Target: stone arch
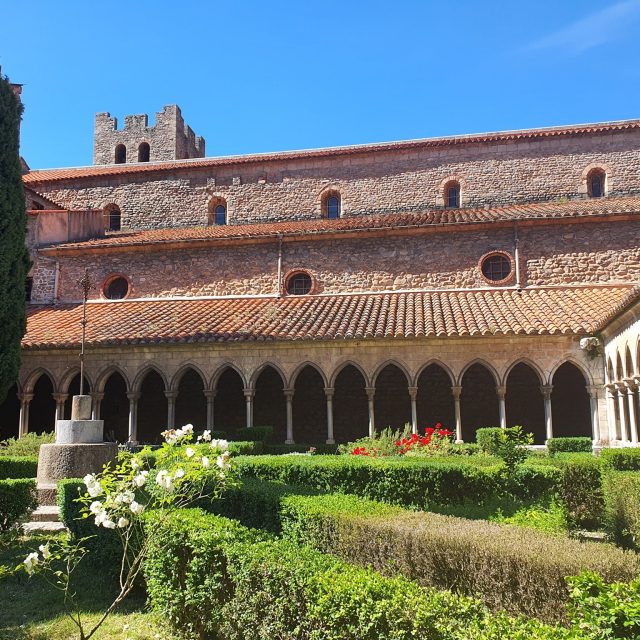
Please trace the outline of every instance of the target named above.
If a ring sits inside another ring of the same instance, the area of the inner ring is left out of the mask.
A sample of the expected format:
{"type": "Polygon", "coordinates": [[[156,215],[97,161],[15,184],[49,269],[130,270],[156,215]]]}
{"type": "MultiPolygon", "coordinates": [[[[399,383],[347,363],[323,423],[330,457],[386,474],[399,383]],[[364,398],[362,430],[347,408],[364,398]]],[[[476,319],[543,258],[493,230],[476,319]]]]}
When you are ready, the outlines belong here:
{"type": "Polygon", "coordinates": [[[335,387],[335,383],[338,376],[345,367],[352,366],[359,371],[363,378],[365,382],[365,386],[369,386],[370,382],[369,378],[366,372],[362,366],[356,362],[351,360],[346,360],[335,368],[329,379],[329,387],[335,387]]]}
{"type": "Polygon", "coordinates": [[[461,371],[458,378],[458,384],[461,385],[464,376],[469,369],[475,365],[478,364],[482,366],[487,369],[492,376],[494,382],[496,386],[499,385],[500,377],[495,367],[485,360],[480,358],[476,358],[465,365],[461,371]]]}
{"type": "Polygon", "coordinates": [[[246,385],[245,378],[239,369],[231,363],[227,363],[218,369],[211,380],[211,388],[216,391],[214,403],[214,429],[224,431],[228,437],[233,439],[238,429],[246,427],[246,402],[244,392],[246,385]]]}
{"type": "Polygon", "coordinates": [[[36,384],[42,375],[46,375],[52,383],[53,387],[53,392],[57,392],[57,387],[55,381],[55,376],[51,372],[51,371],[43,367],[39,367],[31,372],[27,378],[23,386],[25,393],[33,393],[34,388],[36,384]]]}
{"type": "Polygon", "coordinates": [[[510,367],[505,377],[505,397],[506,423],[508,427],[521,426],[525,432],[532,433],[534,438],[534,444],[544,444],[546,439],[546,431],[544,407],[544,398],[541,392],[542,378],[540,372],[528,360],[519,360],[510,367]]]}
{"type": "Polygon", "coordinates": [[[320,366],[310,361],[305,361],[298,365],[295,369],[290,377],[289,384],[289,388],[294,388],[298,375],[308,366],[313,368],[317,371],[321,378],[325,387],[328,387],[328,382],[326,376],[324,372],[320,366]]]}
{"type": "Polygon", "coordinates": [[[270,368],[276,371],[280,377],[282,381],[283,387],[287,382],[287,378],[282,368],[277,364],[271,361],[267,361],[262,363],[257,369],[255,369],[250,378],[249,383],[250,388],[255,388],[256,382],[262,373],[266,368],[270,368]]]}
{"type": "Polygon", "coordinates": [[[553,387],[551,395],[553,430],[555,437],[578,436],[592,436],[590,399],[587,390],[589,379],[582,370],[572,360],[567,360],[553,371],[551,382],[553,387]]]}
{"type": "Polygon", "coordinates": [[[581,180],[579,188],[579,193],[591,196],[590,187],[590,179],[596,171],[604,174],[603,195],[607,195],[611,189],[611,183],[614,173],[609,165],[604,163],[591,163],[585,167],[581,173],[581,180]]]}
{"type": "Polygon", "coordinates": [[[291,380],[291,386],[294,390],[293,401],[293,436],[296,443],[317,444],[325,441],[327,437],[327,410],[325,390],[326,384],[326,379],[321,369],[315,364],[309,362],[301,365],[297,368],[291,380]]]}
{"type": "Polygon", "coordinates": [[[144,141],[139,144],[138,149],[138,162],[150,162],[150,146],[148,142],[144,141]]]}
{"type": "Polygon", "coordinates": [[[147,363],[139,370],[135,377],[131,386],[133,391],[138,392],[144,379],[150,371],[153,371],[159,375],[163,382],[164,389],[168,389],[168,381],[166,376],[160,367],[153,363],[147,363]]]}
{"type": "Polygon", "coordinates": [[[461,373],[460,381],[461,391],[460,403],[462,434],[462,439],[466,442],[473,442],[476,438],[476,432],[478,428],[499,426],[499,409],[497,392],[496,388],[498,379],[495,370],[483,360],[475,360],[468,364],[461,373]]]}
{"type": "Polygon", "coordinates": [[[204,392],[206,388],[206,378],[197,366],[185,363],[173,377],[171,391],[176,393],[175,402],[175,426],[179,427],[191,423],[197,431],[204,430],[207,424],[207,400],[204,392]]]}
{"type": "Polygon", "coordinates": [[[453,174],[442,179],[438,186],[436,197],[436,206],[440,207],[444,207],[447,205],[446,200],[446,191],[449,186],[455,183],[459,186],[459,208],[462,208],[463,204],[463,195],[467,188],[467,182],[464,177],[458,174],[453,174]]]}
{"type": "Polygon", "coordinates": [[[435,365],[439,367],[448,375],[451,385],[455,385],[456,378],[455,374],[449,366],[440,360],[435,358],[428,361],[421,366],[418,370],[412,382],[414,386],[417,386],[420,377],[424,371],[424,370],[433,365],[435,365]]]}
{"type": "MultiPolygon", "coordinates": [[[[72,399],[74,395],[78,395],[80,391],[80,371],[76,370],[75,374],[68,382],[65,392],[67,396],[64,405],[64,419],[68,420],[71,419],[72,403],[72,399]]],[[[84,395],[89,395],[93,389],[90,381],[85,373],[84,380],[83,391],[84,395]]]]}
{"type": "Polygon", "coordinates": [[[515,359],[507,368],[502,379],[501,384],[506,386],[509,375],[514,368],[521,364],[527,365],[536,375],[540,385],[545,385],[545,375],[543,371],[536,362],[526,357],[515,359]]]}
{"type": "Polygon", "coordinates": [[[411,379],[405,368],[393,361],[389,361],[388,363],[378,368],[374,376],[375,395],[374,400],[374,413],[376,430],[381,430],[390,427],[394,429],[403,429],[405,425],[411,423],[411,402],[408,387],[411,379]]]}
{"type": "Polygon", "coordinates": [[[104,435],[106,440],[122,443],[127,442],[129,435],[129,400],[127,395],[129,388],[129,383],[125,375],[119,367],[111,366],[103,372],[97,380],[96,385],[98,392],[104,394],[102,399],[100,417],[104,422],[104,435]]]}
{"type": "Polygon", "coordinates": [[[406,365],[399,361],[395,359],[389,359],[378,365],[371,377],[372,386],[376,384],[378,376],[388,365],[392,365],[398,368],[404,375],[406,379],[407,386],[412,383],[412,378],[406,365]]]}
{"type": "Polygon", "coordinates": [[[105,386],[108,380],[113,373],[117,373],[121,376],[125,383],[127,392],[131,390],[130,382],[127,375],[124,370],[117,365],[113,364],[104,369],[96,376],[95,391],[101,393],[105,392],[105,386]]]}
{"type": "Polygon", "coordinates": [[[368,383],[366,375],[362,368],[355,363],[348,361],[341,364],[334,373],[331,380],[331,386],[334,390],[333,401],[334,440],[339,443],[346,443],[368,435],[369,422],[367,389],[368,383]]]}
{"type": "Polygon", "coordinates": [[[123,164],[127,162],[127,150],[125,144],[117,144],[114,150],[114,164],[123,164]]]}
{"type": "Polygon", "coordinates": [[[273,441],[278,442],[284,442],[286,438],[286,401],[284,393],[284,387],[286,379],[279,367],[271,363],[263,363],[252,377],[251,386],[254,390],[253,409],[253,421],[256,426],[271,426],[273,430],[273,441]]]}
{"type": "MultiPolygon", "coordinates": [[[[73,367],[65,372],[60,380],[58,387],[58,392],[68,394],[72,393],[71,387],[74,382],[79,382],[80,367],[73,367]]],[[[85,385],[88,383],[92,391],[94,386],[89,374],[85,371],[84,373],[85,385]]]]}
{"type": "Polygon", "coordinates": [[[110,231],[119,231],[122,227],[122,215],[120,207],[114,203],[108,203],[103,208],[103,221],[105,230],[110,231]]]}
{"type": "Polygon", "coordinates": [[[607,358],[606,373],[607,377],[607,381],[610,383],[614,383],[615,381],[615,373],[612,361],[611,360],[611,356],[608,356],[607,358]]]}
{"type": "Polygon", "coordinates": [[[628,342],[625,346],[625,377],[628,378],[633,377],[634,373],[634,366],[630,348],[629,347],[628,342]]]}
{"type": "Polygon", "coordinates": [[[451,371],[441,361],[433,360],[421,368],[416,378],[417,396],[416,394],[417,425],[419,431],[427,427],[433,427],[439,423],[444,427],[455,432],[455,406],[452,388],[454,379],[451,371]]]}
{"type": "Polygon", "coordinates": [[[636,342],[636,364],[635,373],[636,375],[640,375],[640,335],[639,335],[636,342]]]}
{"type": "Polygon", "coordinates": [[[220,377],[227,369],[231,369],[235,371],[238,375],[242,381],[243,387],[247,386],[245,374],[240,367],[231,361],[227,361],[220,365],[214,372],[210,379],[208,389],[216,389],[217,384],[220,377]]]}
{"type": "Polygon", "coordinates": [[[229,221],[229,205],[226,196],[219,194],[212,194],[207,205],[207,223],[209,226],[214,225],[226,225],[229,221]]]}
{"type": "Polygon", "coordinates": [[[18,437],[19,433],[20,407],[21,405],[19,397],[19,386],[15,382],[9,389],[5,398],[0,405],[0,441],[12,437],[18,437]]]}
{"type": "Polygon", "coordinates": [[[161,439],[161,432],[167,428],[167,399],[165,393],[167,386],[166,378],[155,365],[147,365],[140,373],[134,382],[134,387],[140,394],[137,407],[137,437],[140,442],[158,444],[161,439]]]}
{"type": "Polygon", "coordinates": [[[321,214],[323,218],[329,218],[331,213],[331,218],[339,218],[343,216],[344,212],[344,199],[341,190],[335,186],[328,186],[323,189],[320,195],[320,202],[321,214]],[[337,199],[337,215],[334,215],[335,211],[330,205],[329,201],[332,197],[337,199]]]}
{"type": "Polygon", "coordinates": [[[586,381],[586,385],[593,385],[594,383],[592,378],[590,374],[581,362],[572,357],[573,356],[568,356],[556,362],[552,368],[551,366],[551,372],[549,376],[549,384],[553,384],[553,378],[556,372],[560,367],[566,363],[570,363],[574,365],[580,372],[583,376],[586,381]]]}
{"type": "Polygon", "coordinates": [[[53,396],[55,389],[54,378],[46,370],[41,369],[37,378],[30,377],[30,387],[33,397],[29,406],[29,418],[27,431],[39,434],[54,431],[55,427],[55,421],[56,403],[53,396]]]}
{"type": "Polygon", "coordinates": [[[616,380],[621,381],[625,377],[625,373],[624,369],[622,356],[619,350],[616,353],[616,380]]]}

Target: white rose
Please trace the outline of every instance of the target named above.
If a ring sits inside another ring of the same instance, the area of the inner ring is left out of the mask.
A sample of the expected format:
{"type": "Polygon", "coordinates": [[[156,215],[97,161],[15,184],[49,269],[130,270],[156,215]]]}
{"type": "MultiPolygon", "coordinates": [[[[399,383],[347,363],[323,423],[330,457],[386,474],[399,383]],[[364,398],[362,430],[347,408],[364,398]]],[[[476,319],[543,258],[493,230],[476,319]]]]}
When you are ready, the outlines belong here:
{"type": "Polygon", "coordinates": [[[51,555],[50,548],[49,550],[49,545],[48,543],[39,546],[39,549],[42,554],[42,555],[45,560],[49,558],[51,555]]]}
{"type": "Polygon", "coordinates": [[[176,470],[174,474],[174,478],[178,479],[183,477],[185,474],[184,470],[180,468],[176,470]]]}
{"type": "Polygon", "coordinates": [[[131,502],[131,503],[129,507],[132,513],[137,515],[143,512],[144,510],[144,506],[140,504],[135,501],[131,502]]]}
{"type": "Polygon", "coordinates": [[[202,435],[202,439],[205,441],[211,441],[212,438],[210,430],[205,430],[202,435]]]}
{"type": "Polygon", "coordinates": [[[102,522],[102,526],[103,526],[108,529],[114,529],[116,526],[115,522],[109,519],[107,519],[102,522]]]}
{"type": "Polygon", "coordinates": [[[96,515],[102,511],[103,511],[104,507],[101,501],[95,501],[91,503],[90,508],[90,512],[95,515],[96,515]]]}
{"type": "Polygon", "coordinates": [[[140,466],[140,462],[135,458],[134,457],[131,461],[131,467],[135,470],[137,470],[140,466]]]}
{"type": "Polygon", "coordinates": [[[202,459],[202,464],[204,468],[208,468],[210,463],[209,458],[205,456],[203,456],[202,459]]]}
{"type": "Polygon", "coordinates": [[[133,480],[134,484],[138,487],[143,487],[146,482],[147,479],[146,474],[141,473],[137,475],[133,478],[133,480]]]}
{"type": "Polygon", "coordinates": [[[181,430],[184,434],[192,434],[194,429],[192,424],[188,424],[184,426],[183,426],[181,430]]]}
{"type": "Polygon", "coordinates": [[[87,490],[90,497],[94,498],[99,496],[102,495],[102,489],[99,483],[97,483],[87,487],[87,490]]]}
{"type": "Polygon", "coordinates": [[[128,519],[124,517],[120,517],[117,524],[118,528],[123,528],[129,525],[129,521],[128,519]]]}
{"type": "Polygon", "coordinates": [[[186,456],[189,458],[190,458],[195,454],[195,450],[193,448],[189,447],[187,447],[185,451],[186,456]]]}
{"type": "Polygon", "coordinates": [[[27,572],[31,575],[34,571],[39,561],[38,554],[37,552],[32,552],[25,558],[24,562],[27,572]]]}

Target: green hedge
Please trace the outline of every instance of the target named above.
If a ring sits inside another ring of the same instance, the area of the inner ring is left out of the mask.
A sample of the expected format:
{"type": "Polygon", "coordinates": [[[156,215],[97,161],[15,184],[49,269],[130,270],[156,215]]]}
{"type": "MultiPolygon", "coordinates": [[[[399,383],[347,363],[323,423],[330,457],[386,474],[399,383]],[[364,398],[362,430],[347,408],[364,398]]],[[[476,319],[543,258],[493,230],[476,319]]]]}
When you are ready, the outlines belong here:
{"type": "Polygon", "coordinates": [[[598,459],[589,454],[579,453],[559,453],[552,457],[543,458],[535,457],[529,458],[523,468],[556,468],[560,473],[556,486],[557,497],[565,509],[568,527],[573,529],[577,528],[596,529],[601,526],[604,514],[604,499],[602,465],[598,459]]]}
{"type": "Polygon", "coordinates": [[[559,437],[557,438],[550,438],[547,442],[547,449],[549,454],[553,455],[557,453],[579,453],[577,452],[591,453],[593,445],[592,439],[588,437],[559,437]]]}
{"type": "Polygon", "coordinates": [[[640,474],[636,472],[612,472],[605,474],[605,486],[606,508],[605,524],[607,531],[617,544],[626,548],[631,548],[640,551],[640,474]]]}
{"type": "Polygon", "coordinates": [[[624,447],[626,448],[607,448],[602,450],[600,455],[603,463],[612,469],[618,471],[640,471],[640,448],[624,447]]]}
{"type": "Polygon", "coordinates": [[[273,426],[254,426],[252,427],[239,428],[235,431],[235,435],[239,440],[260,442],[264,443],[272,437],[273,431],[273,426]]]}
{"type": "Polygon", "coordinates": [[[36,478],[38,457],[30,456],[0,456],[0,479],[36,478]]]}
{"type": "Polygon", "coordinates": [[[227,640],[290,640],[304,638],[311,640],[406,640],[418,638],[428,640],[557,640],[575,638],[570,630],[545,626],[537,621],[492,614],[476,600],[421,587],[403,577],[384,577],[372,570],[354,566],[285,540],[264,540],[261,535],[228,520],[196,510],[181,510],[162,522],[149,518],[150,553],[144,567],[150,603],[166,617],[174,628],[187,638],[223,637],[227,640]]]}
{"type": "Polygon", "coordinates": [[[232,456],[247,455],[261,455],[264,450],[264,443],[257,441],[229,441],[229,452],[232,456]]]}
{"type": "Polygon", "coordinates": [[[18,479],[10,479],[0,480],[0,532],[5,532],[21,521],[33,511],[37,506],[36,484],[34,479],[22,478],[18,479]]]}
{"type": "Polygon", "coordinates": [[[41,445],[55,442],[55,433],[49,433],[37,434],[33,433],[28,433],[18,438],[10,438],[6,440],[0,441],[0,456],[23,456],[38,457],[39,451],[41,445]]]}
{"type": "Polygon", "coordinates": [[[503,609],[551,621],[563,620],[568,593],[564,578],[586,568],[599,571],[610,580],[629,580],[640,573],[640,557],[624,552],[610,545],[586,543],[533,530],[429,513],[415,512],[349,495],[310,495],[309,489],[253,480],[247,480],[215,506],[216,512],[240,520],[244,525],[262,528],[362,565],[369,565],[389,575],[402,574],[427,586],[456,590],[462,594],[479,597],[493,610],[503,609]]]}
{"type": "Polygon", "coordinates": [[[503,477],[501,464],[492,459],[484,460],[480,457],[461,457],[418,459],[372,459],[355,456],[257,456],[236,458],[236,468],[241,476],[306,486],[323,491],[349,493],[389,503],[426,509],[431,505],[459,504],[466,500],[482,503],[508,488],[528,498],[541,498],[552,494],[561,474],[555,467],[523,467],[515,476],[515,483],[503,477]]]}
{"type": "Polygon", "coordinates": [[[264,454],[277,455],[281,455],[293,453],[305,453],[309,452],[311,448],[314,448],[316,454],[334,455],[338,452],[338,444],[326,444],[322,443],[313,445],[301,443],[291,444],[281,444],[266,444],[264,450],[264,454]]]}
{"type": "Polygon", "coordinates": [[[497,453],[500,435],[501,435],[503,430],[500,428],[490,427],[476,429],[476,442],[479,448],[482,452],[490,455],[494,455],[497,453]]]}

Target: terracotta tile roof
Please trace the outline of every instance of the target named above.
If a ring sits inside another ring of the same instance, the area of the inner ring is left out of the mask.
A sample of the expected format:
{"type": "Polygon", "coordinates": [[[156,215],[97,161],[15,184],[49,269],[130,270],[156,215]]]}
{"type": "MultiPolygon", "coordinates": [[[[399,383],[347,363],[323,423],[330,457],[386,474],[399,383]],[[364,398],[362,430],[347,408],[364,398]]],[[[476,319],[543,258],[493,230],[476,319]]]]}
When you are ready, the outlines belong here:
{"type": "Polygon", "coordinates": [[[155,163],[138,163],[38,170],[31,171],[23,176],[25,183],[32,184],[62,180],[118,175],[158,172],[263,162],[353,155],[371,152],[400,151],[424,148],[476,143],[516,141],[530,139],[582,135],[587,134],[640,129],[640,120],[621,121],[532,129],[475,134],[392,142],[292,151],[267,153],[211,158],[170,161],[155,163]]]}
{"type": "Polygon", "coordinates": [[[28,186],[24,185],[24,189],[35,195],[49,205],[51,205],[51,210],[58,210],[63,208],[60,205],[49,198],[36,191],[28,186]]]}
{"type": "Polygon", "coordinates": [[[135,232],[118,232],[105,237],[76,243],[59,244],[44,250],[50,252],[133,247],[157,244],[205,243],[221,240],[276,237],[279,233],[288,237],[333,234],[390,229],[398,229],[530,220],[578,218],[607,215],[623,215],[640,213],[640,195],[631,197],[592,199],[537,203],[469,209],[437,209],[424,212],[416,212],[355,216],[333,220],[321,219],[236,225],[214,225],[207,227],[167,228],[135,232]]]}
{"type": "MultiPolygon", "coordinates": [[[[601,320],[615,307],[633,295],[631,286],[527,289],[517,293],[514,289],[305,296],[274,298],[151,300],[88,303],[87,341],[89,345],[311,340],[516,335],[584,334],[596,330],[601,320]]],[[[56,307],[29,307],[27,331],[22,344],[25,349],[77,347],[80,339],[81,305],[63,305],[56,307]]]]}

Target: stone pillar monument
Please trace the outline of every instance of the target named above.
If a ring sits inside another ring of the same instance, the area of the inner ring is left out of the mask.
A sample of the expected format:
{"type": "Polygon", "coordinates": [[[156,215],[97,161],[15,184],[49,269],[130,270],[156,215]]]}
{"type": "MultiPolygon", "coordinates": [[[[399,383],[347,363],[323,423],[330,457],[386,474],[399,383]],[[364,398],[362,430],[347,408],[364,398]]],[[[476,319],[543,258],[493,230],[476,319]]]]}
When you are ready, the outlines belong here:
{"type": "Polygon", "coordinates": [[[57,481],[66,478],[82,478],[87,474],[100,472],[106,463],[115,461],[117,457],[117,444],[103,442],[103,420],[91,420],[92,400],[91,395],[84,395],[84,362],[86,327],[86,304],[91,283],[87,269],[84,276],[78,283],[83,292],[83,307],[80,361],[80,394],[72,398],[72,411],[71,420],[56,420],[56,443],[41,445],[37,470],[37,481],[38,497],[40,505],[56,505],[57,481]]]}

